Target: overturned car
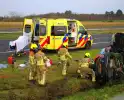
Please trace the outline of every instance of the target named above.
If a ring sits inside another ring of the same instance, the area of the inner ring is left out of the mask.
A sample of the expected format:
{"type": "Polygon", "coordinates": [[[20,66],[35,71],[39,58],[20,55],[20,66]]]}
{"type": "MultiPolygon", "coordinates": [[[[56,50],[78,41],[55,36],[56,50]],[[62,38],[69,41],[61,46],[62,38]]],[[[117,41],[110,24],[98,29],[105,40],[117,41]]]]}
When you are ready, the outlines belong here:
{"type": "Polygon", "coordinates": [[[95,62],[96,68],[95,66],[94,70],[96,74],[96,78],[97,82],[103,83],[110,82],[112,83],[114,81],[122,80],[123,77],[124,79],[124,33],[115,33],[112,37],[112,45],[108,46],[110,47],[109,51],[106,51],[102,56],[98,56],[95,60],[95,62]]]}

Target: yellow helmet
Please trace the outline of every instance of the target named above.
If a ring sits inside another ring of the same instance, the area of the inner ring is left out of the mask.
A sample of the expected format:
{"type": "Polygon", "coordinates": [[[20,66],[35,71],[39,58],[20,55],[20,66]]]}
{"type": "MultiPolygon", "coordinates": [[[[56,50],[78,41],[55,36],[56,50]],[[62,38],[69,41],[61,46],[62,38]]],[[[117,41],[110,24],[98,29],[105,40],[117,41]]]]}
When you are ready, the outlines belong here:
{"type": "Polygon", "coordinates": [[[91,56],[90,53],[85,53],[85,57],[90,57],[91,56]]]}
{"type": "Polygon", "coordinates": [[[30,49],[34,49],[38,48],[37,44],[33,43],[32,42],[30,49]]]}

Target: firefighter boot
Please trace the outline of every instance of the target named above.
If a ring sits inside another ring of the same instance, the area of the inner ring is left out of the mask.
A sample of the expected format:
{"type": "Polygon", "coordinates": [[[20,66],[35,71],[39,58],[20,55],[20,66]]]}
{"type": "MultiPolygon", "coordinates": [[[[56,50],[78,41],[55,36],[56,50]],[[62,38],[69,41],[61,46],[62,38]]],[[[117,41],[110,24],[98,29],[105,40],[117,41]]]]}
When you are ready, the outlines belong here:
{"type": "Polygon", "coordinates": [[[95,77],[92,77],[92,82],[95,82],[96,81],[95,77]]]}
{"type": "Polygon", "coordinates": [[[46,81],[46,71],[44,71],[41,77],[43,77],[39,79],[41,80],[38,80],[38,84],[44,86],[46,81]]]}
{"type": "Polygon", "coordinates": [[[29,81],[33,80],[34,79],[32,75],[32,72],[30,72],[29,75],[29,81]]]}
{"type": "Polygon", "coordinates": [[[81,72],[78,68],[77,73],[81,73],[81,72]]]}
{"type": "Polygon", "coordinates": [[[95,72],[94,72],[92,68],[92,82],[95,82],[96,80],[95,72]]]}
{"type": "Polygon", "coordinates": [[[63,69],[62,71],[62,75],[65,76],[66,74],[66,70],[63,69]]]}
{"type": "Polygon", "coordinates": [[[42,80],[41,84],[44,85],[45,85],[46,79],[46,71],[44,71],[43,74],[42,80]]]}
{"type": "Polygon", "coordinates": [[[67,68],[66,63],[63,63],[63,67],[62,74],[64,77],[66,74],[66,72],[67,68]]]}

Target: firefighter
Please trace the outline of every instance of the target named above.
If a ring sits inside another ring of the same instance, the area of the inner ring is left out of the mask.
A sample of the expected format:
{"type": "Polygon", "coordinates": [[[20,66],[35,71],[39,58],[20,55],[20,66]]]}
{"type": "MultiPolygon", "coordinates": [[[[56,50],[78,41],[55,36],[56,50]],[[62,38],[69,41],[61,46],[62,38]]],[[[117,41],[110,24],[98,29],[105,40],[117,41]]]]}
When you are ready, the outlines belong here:
{"type": "Polygon", "coordinates": [[[34,54],[35,56],[34,50],[31,49],[29,52],[29,67],[30,65],[29,72],[29,80],[35,80],[36,78],[36,65],[35,58],[34,54]]]}
{"type": "Polygon", "coordinates": [[[67,71],[67,65],[69,62],[69,60],[72,60],[72,57],[69,53],[67,47],[63,46],[59,49],[58,53],[59,61],[62,65],[63,69],[62,70],[62,75],[65,76],[67,71]]]}
{"type": "Polygon", "coordinates": [[[79,67],[77,71],[80,75],[82,79],[83,78],[87,78],[86,77],[90,75],[88,74],[92,75],[92,82],[95,82],[96,81],[95,77],[95,73],[92,68],[89,67],[93,64],[94,64],[94,62],[90,57],[90,53],[85,53],[85,54],[84,58],[80,61],[79,62],[79,67]]]}
{"type": "Polygon", "coordinates": [[[37,81],[39,85],[45,85],[46,83],[46,73],[47,69],[45,65],[46,60],[47,62],[47,57],[45,55],[42,51],[41,48],[38,48],[38,51],[35,55],[36,60],[37,72],[37,81]]]}

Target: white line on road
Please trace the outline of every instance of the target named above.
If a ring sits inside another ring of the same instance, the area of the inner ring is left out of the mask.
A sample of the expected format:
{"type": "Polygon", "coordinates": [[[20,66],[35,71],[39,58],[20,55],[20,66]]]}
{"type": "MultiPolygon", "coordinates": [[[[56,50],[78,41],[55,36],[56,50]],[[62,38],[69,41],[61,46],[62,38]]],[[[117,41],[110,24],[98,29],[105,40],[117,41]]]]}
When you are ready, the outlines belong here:
{"type": "Polygon", "coordinates": [[[93,40],[102,39],[110,39],[108,38],[112,39],[109,37],[104,37],[100,38],[93,38],[93,40]]]}
{"type": "Polygon", "coordinates": [[[5,53],[14,53],[14,51],[7,51],[5,52],[0,52],[0,53],[4,54],[5,53]]]}
{"type": "Polygon", "coordinates": [[[92,44],[100,44],[109,43],[111,42],[99,42],[95,43],[92,44]]]}
{"type": "Polygon", "coordinates": [[[0,31],[0,35],[1,34],[7,33],[5,34],[14,33],[21,33],[23,31],[10,31],[12,32],[6,31],[0,31]]]}

